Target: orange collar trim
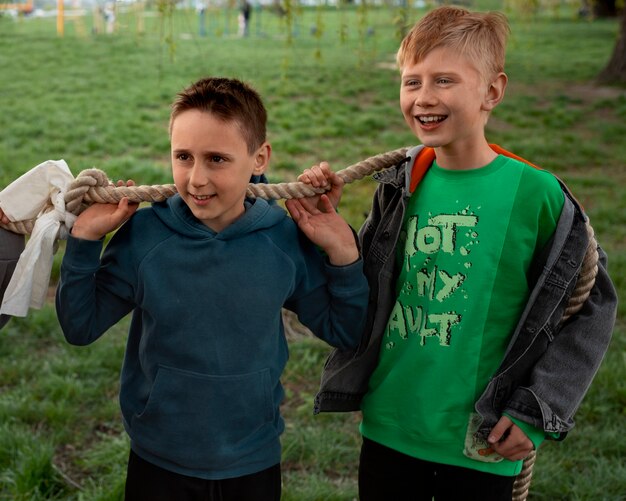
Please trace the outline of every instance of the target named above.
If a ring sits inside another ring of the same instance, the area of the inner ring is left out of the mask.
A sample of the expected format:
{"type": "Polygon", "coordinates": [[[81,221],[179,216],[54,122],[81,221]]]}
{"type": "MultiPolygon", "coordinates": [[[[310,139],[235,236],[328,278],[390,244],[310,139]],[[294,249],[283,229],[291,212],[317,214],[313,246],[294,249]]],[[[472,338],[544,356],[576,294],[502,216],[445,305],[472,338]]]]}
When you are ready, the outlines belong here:
{"type": "MultiPolygon", "coordinates": [[[[418,185],[421,181],[432,164],[436,157],[434,148],[424,147],[418,154],[414,162],[411,173],[410,193],[413,193],[418,185]]],[[[538,166],[506,150],[495,144],[490,144],[490,146],[494,152],[517,160],[527,164],[537,169],[541,169],[538,166]]]]}

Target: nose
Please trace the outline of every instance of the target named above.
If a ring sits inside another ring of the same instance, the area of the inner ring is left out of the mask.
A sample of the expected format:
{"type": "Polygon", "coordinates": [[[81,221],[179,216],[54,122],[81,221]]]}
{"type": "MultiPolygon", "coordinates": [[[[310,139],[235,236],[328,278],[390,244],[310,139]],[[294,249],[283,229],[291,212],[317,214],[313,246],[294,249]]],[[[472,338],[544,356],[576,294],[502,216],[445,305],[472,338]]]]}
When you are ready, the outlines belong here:
{"type": "Polygon", "coordinates": [[[201,162],[195,161],[190,173],[189,180],[190,184],[196,187],[201,187],[206,185],[209,181],[207,170],[203,166],[201,162]]]}
{"type": "Polygon", "coordinates": [[[419,107],[428,107],[433,106],[437,104],[437,98],[436,94],[430,85],[424,84],[416,92],[415,101],[415,105],[419,107]]]}

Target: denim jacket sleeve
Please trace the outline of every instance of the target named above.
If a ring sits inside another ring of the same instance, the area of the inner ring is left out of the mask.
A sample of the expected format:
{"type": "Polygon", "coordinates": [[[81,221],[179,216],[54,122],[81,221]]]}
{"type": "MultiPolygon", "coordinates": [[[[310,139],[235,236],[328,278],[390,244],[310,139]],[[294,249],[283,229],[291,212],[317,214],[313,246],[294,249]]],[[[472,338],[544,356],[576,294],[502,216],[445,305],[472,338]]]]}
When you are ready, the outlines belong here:
{"type": "Polygon", "coordinates": [[[593,289],[581,310],[566,321],[555,334],[542,357],[537,361],[530,374],[527,385],[517,387],[504,410],[511,415],[543,429],[547,432],[565,433],[574,426],[573,417],[589,387],[602,361],[608,347],[615,321],[617,301],[616,293],[607,271],[607,256],[598,245],[599,258],[597,275],[593,289]]]}
{"type": "Polygon", "coordinates": [[[589,387],[604,357],[613,331],[617,307],[617,295],[607,271],[607,256],[598,245],[598,267],[594,285],[589,296],[580,310],[562,323],[562,318],[576,284],[589,240],[586,229],[586,217],[577,203],[565,188],[566,202],[546,260],[541,263],[542,268],[500,368],[476,404],[476,410],[485,418],[478,434],[486,436],[503,412],[550,433],[560,433],[562,438],[574,425],[573,417],[589,387]]]}
{"type": "Polygon", "coordinates": [[[404,165],[378,173],[374,176],[380,184],[375,194],[370,214],[359,232],[364,269],[370,288],[370,294],[365,333],[357,350],[334,350],[326,362],[321,380],[320,389],[315,398],[314,412],[346,412],[359,410],[361,400],[367,390],[369,377],[378,363],[380,343],[385,326],[395,300],[394,294],[396,275],[394,255],[394,249],[402,224],[405,205],[405,170],[404,165]]]}

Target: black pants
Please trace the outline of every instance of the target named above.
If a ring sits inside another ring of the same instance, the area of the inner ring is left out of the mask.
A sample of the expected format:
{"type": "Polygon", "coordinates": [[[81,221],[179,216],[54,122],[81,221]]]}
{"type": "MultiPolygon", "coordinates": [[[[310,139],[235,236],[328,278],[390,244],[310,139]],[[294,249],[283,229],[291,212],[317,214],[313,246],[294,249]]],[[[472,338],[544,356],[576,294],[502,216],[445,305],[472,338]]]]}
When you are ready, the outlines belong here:
{"type": "Polygon", "coordinates": [[[361,501],[431,501],[434,497],[435,501],[511,501],[513,485],[515,478],[485,473],[465,468],[445,465],[425,461],[408,456],[370,440],[364,438],[360,456],[359,475],[359,497],[361,501]]]}
{"type": "Polygon", "coordinates": [[[281,496],[281,470],[279,464],[257,473],[235,478],[220,480],[208,480],[182,475],[163,469],[144,460],[138,456],[131,450],[129,458],[125,491],[125,501],[279,501],[281,496]]]}

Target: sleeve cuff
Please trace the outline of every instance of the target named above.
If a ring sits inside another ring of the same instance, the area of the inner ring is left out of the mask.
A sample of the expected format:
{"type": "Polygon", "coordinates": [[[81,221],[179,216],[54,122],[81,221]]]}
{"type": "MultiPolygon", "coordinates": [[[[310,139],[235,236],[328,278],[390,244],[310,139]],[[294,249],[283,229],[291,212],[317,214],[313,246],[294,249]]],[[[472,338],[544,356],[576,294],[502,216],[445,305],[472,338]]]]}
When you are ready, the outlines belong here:
{"type": "Polygon", "coordinates": [[[92,269],[97,270],[100,263],[100,257],[102,250],[104,240],[87,240],[74,237],[70,234],[67,240],[63,263],[67,266],[71,261],[73,269],[92,269]]]}
{"type": "Polygon", "coordinates": [[[503,414],[507,417],[524,432],[533,444],[535,450],[537,450],[539,447],[548,436],[555,439],[559,437],[559,433],[547,433],[542,429],[536,427],[532,425],[520,420],[506,413],[503,414]]]}

